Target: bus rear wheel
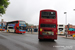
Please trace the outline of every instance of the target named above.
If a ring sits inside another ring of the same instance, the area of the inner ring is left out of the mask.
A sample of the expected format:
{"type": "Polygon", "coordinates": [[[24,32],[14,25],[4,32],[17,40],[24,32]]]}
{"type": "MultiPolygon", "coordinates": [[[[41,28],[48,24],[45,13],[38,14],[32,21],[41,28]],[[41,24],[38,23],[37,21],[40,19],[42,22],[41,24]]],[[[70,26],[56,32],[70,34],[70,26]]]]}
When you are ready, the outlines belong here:
{"type": "Polygon", "coordinates": [[[9,29],[8,32],[10,33],[9,29]]]}
{"type": "Polygon", "coordinates": [[[54,39],[51,39],[51,41],[54,41],[54,39]]]}
{"type": "Polygon", "coordinates": [[[42,41],[42,39],[39,39],[39,41],[42,41]]]}

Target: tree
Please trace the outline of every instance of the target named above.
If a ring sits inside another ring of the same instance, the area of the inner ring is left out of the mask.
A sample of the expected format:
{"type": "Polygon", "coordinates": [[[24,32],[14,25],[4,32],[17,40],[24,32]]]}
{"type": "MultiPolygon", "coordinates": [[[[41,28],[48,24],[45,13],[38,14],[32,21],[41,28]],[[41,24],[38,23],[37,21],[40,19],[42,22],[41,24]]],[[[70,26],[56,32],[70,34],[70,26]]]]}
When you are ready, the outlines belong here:
{"type": "Polygon", "coordinates": [[[26,26],[28,26],[28,23],[26,23],[26,26]]]}
{"type": "Polygon", "coordinates": [[[2,16],[2,14],[5,14],[6,9],[10,3],[11,2],[7,2],[10,0],[0,0],[0,16],[2,16]]]}
{"type": "Polygon", "coordinates": [[[33,26],[35,25],[31,24],[26,23],[26,26],[33,26]]]}

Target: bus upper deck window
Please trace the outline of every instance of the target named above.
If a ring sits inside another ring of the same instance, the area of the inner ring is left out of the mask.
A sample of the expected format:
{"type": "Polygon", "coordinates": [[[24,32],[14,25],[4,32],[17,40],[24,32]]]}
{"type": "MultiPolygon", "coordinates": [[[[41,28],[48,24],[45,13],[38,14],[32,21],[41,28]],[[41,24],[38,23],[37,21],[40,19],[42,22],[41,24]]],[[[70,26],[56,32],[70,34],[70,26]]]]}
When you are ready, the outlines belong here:
{"type": "Polygon", "coordinates": [[[54,12],[41,12],[41,17],[44,18],[55,19],[56,17],[56,13],[54,12]]]}

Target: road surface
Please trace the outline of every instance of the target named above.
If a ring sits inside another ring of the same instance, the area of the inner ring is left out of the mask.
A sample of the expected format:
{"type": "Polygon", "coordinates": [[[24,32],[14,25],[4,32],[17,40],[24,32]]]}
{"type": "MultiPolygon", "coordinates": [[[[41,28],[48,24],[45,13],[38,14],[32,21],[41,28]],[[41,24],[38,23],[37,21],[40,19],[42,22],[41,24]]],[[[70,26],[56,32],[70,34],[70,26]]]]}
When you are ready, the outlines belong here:
{"type": "Polygon", "coordinates": [[[67,39],[60,36],[58,36],[58,39],[54,41],[46,40],[44,40],[40,42],[39,43],[38,36],[37,34],[29,34],[27,33],[23,35],[23,34],[7,33],[1,32],[0,33],[0,50],[75,50],[75,40],[73,39],[67,39]]]}

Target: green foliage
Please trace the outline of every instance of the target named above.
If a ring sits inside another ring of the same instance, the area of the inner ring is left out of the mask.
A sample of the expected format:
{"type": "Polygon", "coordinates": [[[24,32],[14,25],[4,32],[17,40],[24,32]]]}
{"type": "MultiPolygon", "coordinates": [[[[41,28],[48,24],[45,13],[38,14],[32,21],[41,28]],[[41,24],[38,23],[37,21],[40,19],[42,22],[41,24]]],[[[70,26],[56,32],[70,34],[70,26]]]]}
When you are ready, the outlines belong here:
{"type": "Polygon", "coordinates": [[[10,0],[0,0],[0,15],[3,14],[5,14],[6,9],[10,3],[11,2],[7,2],[10,0]]]}
{"type": "Polygon", "coordinates": [[[26,26],[28,26],[28,23],[26,23],[26,26]]]}

